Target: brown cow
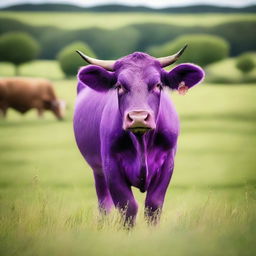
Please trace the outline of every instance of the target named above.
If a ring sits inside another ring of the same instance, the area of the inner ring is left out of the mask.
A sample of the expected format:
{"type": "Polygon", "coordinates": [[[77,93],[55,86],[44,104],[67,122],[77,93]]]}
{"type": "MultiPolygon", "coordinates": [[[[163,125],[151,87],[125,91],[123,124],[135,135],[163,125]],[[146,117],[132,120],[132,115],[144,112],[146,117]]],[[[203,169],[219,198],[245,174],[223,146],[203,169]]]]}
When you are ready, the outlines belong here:
{"type": "Polygon", "coordinates": [[[5,118],[8,108],[12,108],[23,114],[29,110],[33,108],[37,109],[39,118],[43,116],[44,110],[49,110],[53,112],[56,117],[60,120],[64,118],[65,106],[65,102],[61,100],[58,100],[55,94],[54,89],[50,81],[43,79],[13,77],[11,78],[0,78],[0,111],[5,118]]]}

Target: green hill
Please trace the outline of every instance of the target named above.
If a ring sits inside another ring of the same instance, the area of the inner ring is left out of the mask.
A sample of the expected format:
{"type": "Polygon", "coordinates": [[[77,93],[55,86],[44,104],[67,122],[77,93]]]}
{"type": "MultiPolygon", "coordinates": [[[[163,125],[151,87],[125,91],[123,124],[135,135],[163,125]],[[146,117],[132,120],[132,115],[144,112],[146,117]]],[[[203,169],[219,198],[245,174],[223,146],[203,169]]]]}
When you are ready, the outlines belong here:
{"type": "Polygon", "coordinates": [[[92,7],[83,7],[74,5],[66,4],[23,4],[19,5],[13,5],[8,7],[2,8],[2,10],[11,11],[32,11],[63,12],[97,12],[146,12],[169,13],[256,13],[256,5],[249,6],[240,8],[224,7],[209,5],[195,5],[183,7],[174,7],[162,8],[158,9],[141,6],[130,6],[113,4],[111,5],[103,5],[92,7]]]}

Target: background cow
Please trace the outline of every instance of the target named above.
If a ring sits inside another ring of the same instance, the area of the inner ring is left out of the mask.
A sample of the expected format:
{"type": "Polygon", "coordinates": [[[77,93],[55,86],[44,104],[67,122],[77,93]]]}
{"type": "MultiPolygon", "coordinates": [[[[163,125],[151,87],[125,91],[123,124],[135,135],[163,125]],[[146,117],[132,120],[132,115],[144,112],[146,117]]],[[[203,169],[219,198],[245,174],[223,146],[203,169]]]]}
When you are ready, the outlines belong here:
{"type": "Polygon", "coordinates": [[[65,114],[65,102],[61,100],[58,100],[55,94],[54,89],[50,81],[45,79],[25,78],[19,78],[14,77],[12,78],[0,78],[0,111],[4,117],[6,116],[8,108],[12,108],[23,114],[29,110],[33,108],[37,109],[38,115],[40,117],[42,117],[45,110],[49,110],[53,112],[55,116],[59,119],[63,119],[65,114]]]}
{"type": "Polygon", "coordinates": [[[184,92],[202,80],[204,73],[200,67],[192,64],[180,64],[168,73],[162,68],[175,62],[185,49],[185,47],[173,56],[156,59],[144,53],[137,52],[116,61],[104,61],[93,59],[78,52],[86,61],[94,65],[82,68],[78,74],[78,93],[74,117],[74,130],[77,144],[82,154],[93,170],[100,209],[105,212],[109,211],[113,204],[120,209],[125,212],[125,223],[134,224],[138,208],[130,186],[138,187],[142,193],[147,191],[145,203],[145,215],[149,221],[157,222],[163,205],[165,194],[173,172],[175,156],[179,131],[179,121],[176,111],[165,90],[166,87],[184,92]]]}

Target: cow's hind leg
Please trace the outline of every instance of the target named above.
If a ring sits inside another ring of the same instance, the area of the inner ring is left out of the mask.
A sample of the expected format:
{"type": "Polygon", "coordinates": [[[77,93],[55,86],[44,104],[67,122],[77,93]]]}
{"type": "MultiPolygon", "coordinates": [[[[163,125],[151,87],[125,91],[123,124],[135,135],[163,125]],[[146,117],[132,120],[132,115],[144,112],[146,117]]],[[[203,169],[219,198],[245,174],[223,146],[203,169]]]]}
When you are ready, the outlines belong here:
{"type": "Polygon", "coordinates": [[[104,214],[108,214],[110,211],[113,205],[112,197],[111,196],[108,188],[106,182],[105,176],[101,170],[94,168],[94,174],[95,184],[98,200],[99,209],[100,213],[104,214]]]}
{"type": "Polygon", "coordinates": [[[6,118],[7,114],[8,106],[4,104],[1,104],[0,102],[0,117],[6,118]]]}
{"type": "Polygon", "coordinates": [[[38,119],[39,118],[43,118],[44,116],[44,109],[40,107],[41,108],[37,108],[38,119]]]}

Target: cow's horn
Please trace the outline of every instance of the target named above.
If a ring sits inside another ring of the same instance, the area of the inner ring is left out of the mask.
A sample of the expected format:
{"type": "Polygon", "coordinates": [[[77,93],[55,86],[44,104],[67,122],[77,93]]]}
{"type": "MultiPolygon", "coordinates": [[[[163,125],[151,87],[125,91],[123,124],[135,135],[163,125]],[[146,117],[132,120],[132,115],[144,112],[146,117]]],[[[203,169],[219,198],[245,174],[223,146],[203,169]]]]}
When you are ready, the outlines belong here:
{"type": "Polygon", "coordinates": [[[101,60],[93,58],[90,57],[82,53],[81,51],[77,50],[76,51],[87,63],[103,67],[105,69],[111,71],[113,71],[115,62],[114,60],[101,60]]]}
{"type": "Polygon", "coordinates": [[[183,53],[187,47],[187,45],[184,46],[184,47],[175,54],[170,56],[158,58],[159,63],[160,61],[161,67],[165,67],[170,65],[176,62],[183,53]]]}

